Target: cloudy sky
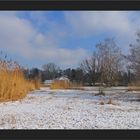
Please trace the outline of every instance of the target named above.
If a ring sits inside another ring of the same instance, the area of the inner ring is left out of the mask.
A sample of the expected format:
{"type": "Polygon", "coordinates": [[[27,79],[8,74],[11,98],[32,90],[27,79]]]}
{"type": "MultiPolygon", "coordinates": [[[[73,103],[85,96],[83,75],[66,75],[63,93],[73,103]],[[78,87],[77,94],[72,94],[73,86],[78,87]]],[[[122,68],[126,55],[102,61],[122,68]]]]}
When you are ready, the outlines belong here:
{"type": "Polygon", "coordinates": [[[121,47],[124,53],[128,53],[129,44],[134,42],[136,37],[136,32],[140,27],[140,12],[136,11],[0,11],[0,50],[7,54],[9,58],[11,58],[17,61],[22,65],[28,67],[40,67],[44,64],[49,62],[53,62],[63,68],[70,67],[77,67],[83,59],[90,55],[94,49],[96,44],[106,38],[113,37],[116,41],[118,46],[121,47]]]}

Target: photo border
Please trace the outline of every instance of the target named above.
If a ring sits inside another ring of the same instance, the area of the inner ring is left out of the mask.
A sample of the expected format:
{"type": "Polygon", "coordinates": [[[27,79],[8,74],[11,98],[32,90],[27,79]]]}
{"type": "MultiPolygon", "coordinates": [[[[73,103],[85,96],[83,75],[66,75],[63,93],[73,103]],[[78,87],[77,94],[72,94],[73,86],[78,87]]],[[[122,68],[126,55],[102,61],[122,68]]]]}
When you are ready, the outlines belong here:
{"type": "MultiPolygon", "coordinates": [[[[82,0],[65,0],[67,1],[61,0],[62,1],[56,0],[14,0],[16,1],[10,0],[0,0],[0,10],[99,10],[103,11],[120,10],[126,11],[127,10],[140,10],[140,2],[139,0],[131,1],[121,0],[123,1],[116,0],[108,1],[102,0],[98,0],[94,1],[90,0],[86,1],[82,0]]],[[[23,139],[21,140],[30,139],[62,139],[91,139],[99,140],[97,139],[104,140],[102,139],[113,140],[111,139],[118,140],[125,140],[132,139],[130,140],[140,139],[140,131],[138,130],[115,130],[111,129],[105,130],[93,130],[49,130],[45,129],[47,130],[0,130],[0,139],[4,140],[5,139],[12,140],[19,139],[17,140],[23,139]]]]}
{"type": "Polygon", "coordinates": [[[140,1],[138,0],[131,1],[121,0],[107,0],[109,1],[103,0],[74,0],[64,0],[27,0],[0,0],[0,10],[104,10],[102,11],[107,10],[140,10],[140,1]]]}

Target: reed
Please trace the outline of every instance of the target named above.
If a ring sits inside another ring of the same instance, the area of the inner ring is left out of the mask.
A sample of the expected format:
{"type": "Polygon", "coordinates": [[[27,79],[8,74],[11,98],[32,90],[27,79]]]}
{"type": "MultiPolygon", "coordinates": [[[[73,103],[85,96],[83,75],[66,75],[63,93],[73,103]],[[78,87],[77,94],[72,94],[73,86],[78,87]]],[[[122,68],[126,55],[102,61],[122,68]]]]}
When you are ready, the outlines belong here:
{"type": "Polygon", "coordinates": [[[136,81],[131,83],[128,85],[128,91],[140,91],[140,81],[136,81]]]}
{"type": "Polygon", "coordinates": [[[82,84],[72,82],[68,81],[58,80],[56,80],[52,83],[50,88],[53,89],[75,89],[80,90],[78,89],[83,90],[81,87],[82,87],[82,84]]]}
{"type": "Polygon", "coordinates": [[[34,90],[37,88],[35,83],[26,79],[25,78],[23,72],[18,63],[11,61],[7,61],[5,60],[0,58],[0,101],[4,101],[15,100],[21,99],[25,97],[29,91],[34,90]]]}

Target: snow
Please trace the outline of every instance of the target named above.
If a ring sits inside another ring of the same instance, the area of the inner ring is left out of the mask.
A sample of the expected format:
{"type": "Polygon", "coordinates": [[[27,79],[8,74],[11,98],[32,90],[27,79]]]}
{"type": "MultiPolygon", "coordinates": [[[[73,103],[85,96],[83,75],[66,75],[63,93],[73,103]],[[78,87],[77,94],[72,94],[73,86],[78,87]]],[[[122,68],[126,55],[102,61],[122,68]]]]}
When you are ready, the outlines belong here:
{"type": "Polygon", "coordinates": [[[138,92],[128,92],[126,87],[118,87],[106,88],[104,92],[105,92],[105,96],[100,96],[102,95],[95,96],[98,92],[98,87],[84,87],[85,90],[52,90],[44,86],[41,90],[34,91],[27,95],[27,97],[21,100],[8,102],[0,103],[0,129],[140,129],[140,103],[138,100],[140,96],[138,92]],[[110,97],[112,100],[112,104],[108,104],[110,97]],[[104,105],[101,105],[101,102],[104,102],[104,105]]]}

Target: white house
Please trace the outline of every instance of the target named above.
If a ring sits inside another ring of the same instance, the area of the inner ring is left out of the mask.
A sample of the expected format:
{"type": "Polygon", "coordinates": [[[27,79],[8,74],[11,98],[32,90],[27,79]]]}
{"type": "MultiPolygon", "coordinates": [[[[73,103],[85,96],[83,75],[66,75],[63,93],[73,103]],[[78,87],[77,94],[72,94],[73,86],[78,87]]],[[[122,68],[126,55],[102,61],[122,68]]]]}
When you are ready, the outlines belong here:
{"type": "Polygon", "coordinates": [[[51,80],[45,80],[44,83],[45,86],[51,86],[51,84],[55,81],[61,81],[70,82],[70,80],[66,77],[68,76],[64,76],[51,80]]]}
{"type": "Polygon", "coordinates": [[[44,85],[49,86],[53,83],[53,80],[45,80],[44,83],[44,85]]]}
{"type": "Polygon", "coordinates": [[[67,82],[71,81],[66,77],[68,76],[63,76],[58,78],[57,78],[54,80],[63,81],[69,81],[67,82]]]}

